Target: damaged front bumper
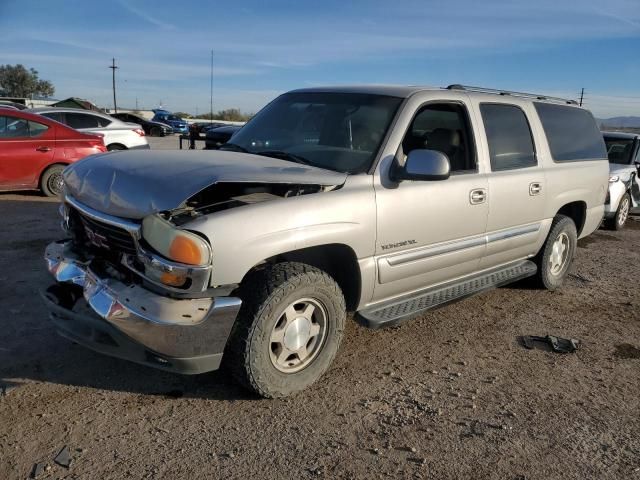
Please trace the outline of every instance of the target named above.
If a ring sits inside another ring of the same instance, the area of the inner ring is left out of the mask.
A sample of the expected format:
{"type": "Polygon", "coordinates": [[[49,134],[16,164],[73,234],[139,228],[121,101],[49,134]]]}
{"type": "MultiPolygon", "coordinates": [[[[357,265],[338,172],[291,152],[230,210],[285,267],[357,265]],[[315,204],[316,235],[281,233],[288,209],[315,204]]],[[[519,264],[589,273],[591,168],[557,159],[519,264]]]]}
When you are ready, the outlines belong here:
{"type": "Polygon", "coordinates": [[[165,370],[187,374],[201,373],[219,368],[225,346],[242,301],[235,297],[226,297],[178,299],[156,294],[136,284],[127,284],[92,269],[91,262],[82,261],[73,252],[68,242],[59,242],[48,245],[45,255],[48,269],[57,282],[42,295],[50,311],[50,317],[61,335],[98,352],[165,370]]]}

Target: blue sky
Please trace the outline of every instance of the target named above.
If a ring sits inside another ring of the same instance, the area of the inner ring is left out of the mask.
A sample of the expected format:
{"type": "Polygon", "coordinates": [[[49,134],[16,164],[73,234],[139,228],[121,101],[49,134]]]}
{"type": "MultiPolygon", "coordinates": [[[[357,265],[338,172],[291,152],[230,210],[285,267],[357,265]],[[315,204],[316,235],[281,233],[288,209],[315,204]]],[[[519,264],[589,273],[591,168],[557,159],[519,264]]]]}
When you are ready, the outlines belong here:
{"type": "Polygon", "coordinates": [[[116,57],[119,106],[130,107],[153,108],[161,102],[170,109],[196,113],[209,109],[210,51],[214,50],[214,110],[231,107],[254,112],[277,94],[293,88],[326,84],[379,83],[442,85],[461,83],[576,97],[581,87],[586,88],[586,104],[597,116],[640,115],[640,0],[561,0],[449,1],[413,0],[235,1],[85,0],[0,0],[0,64],[22,63],[37,70],[56,85],[56,97],[80,96],[107,107],[111,106],[111,58],[116,57]]]}

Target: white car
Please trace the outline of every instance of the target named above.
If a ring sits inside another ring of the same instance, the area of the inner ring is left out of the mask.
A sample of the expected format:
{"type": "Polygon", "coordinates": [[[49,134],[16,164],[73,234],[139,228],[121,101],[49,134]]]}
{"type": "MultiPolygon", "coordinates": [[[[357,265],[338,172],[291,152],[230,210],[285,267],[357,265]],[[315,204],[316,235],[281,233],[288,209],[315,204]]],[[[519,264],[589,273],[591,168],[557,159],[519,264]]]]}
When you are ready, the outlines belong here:
{"type": "Polygon", "coordinates": [[[640,213],[640,181],[638,177],[638,170],[640,163],[640,135],[636,134],[616,132],[603,132],[604,139],[607,149],[610,165],[609,189],[605,205],[605,226],[610,229],[617,230],[621,229],[627,220],[630,213],[640,213]]]}
{"type": "Polygon", "coordinates": [[[28,110],[31,112],[39,114],[64,124],[81,132],[101,134],[104,138],[104,143],[108,150],[145,149],[150,148],[141,125],[124,122],[108,115],[93,111],[69,108],[43,107],[28,110]]]}

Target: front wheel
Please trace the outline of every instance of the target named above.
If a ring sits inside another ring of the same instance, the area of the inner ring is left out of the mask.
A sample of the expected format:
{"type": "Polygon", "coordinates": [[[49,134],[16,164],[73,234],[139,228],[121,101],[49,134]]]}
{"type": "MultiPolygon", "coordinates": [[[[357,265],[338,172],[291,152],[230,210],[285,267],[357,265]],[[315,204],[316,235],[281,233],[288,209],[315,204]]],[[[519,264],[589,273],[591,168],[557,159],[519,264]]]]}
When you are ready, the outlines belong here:
{"type": "Polygon", "coordinates": [[[553,220],[549,234],[542,248],[534,260],[538,268],[536,279],[539,286],[552,291],[561,286],[568,273],[568,271],[575,255],[577,243],[577,233],[575,224],[571,218],[563,215],[557,215],[553,220]]]}
{"type": "Polygon", "coordinates": [[[241,288],[242,307],[235,324],[224,355],[224,362],[239,383],[260,395],[269,398],[288,396],[305,388],[319,379],[332,363],[342,339],[346,316],[345,299],[337,283],[325,272],[305,264],[288,262],[266,267],[249,275],[241,288]]]}
{"type": "Polygon", "coordinates": [[[605,225],[608,229],[613,230],[619,230],[623,228],[628,218],[631,207],[631,198],[629,193],[625,193],[621,199],[617,210],[615,216],[609,219],[605,219],[605,225]]]}

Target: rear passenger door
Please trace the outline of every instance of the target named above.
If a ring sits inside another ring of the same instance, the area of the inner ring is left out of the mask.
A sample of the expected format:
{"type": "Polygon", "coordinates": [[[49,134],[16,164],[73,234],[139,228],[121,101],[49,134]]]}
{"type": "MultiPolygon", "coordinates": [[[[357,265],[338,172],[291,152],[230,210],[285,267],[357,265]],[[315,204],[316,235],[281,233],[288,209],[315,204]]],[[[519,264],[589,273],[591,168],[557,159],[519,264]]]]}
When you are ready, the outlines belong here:
{"type": "Polygon", "coordinates": [[[484,131],[485,158],[490,158],[490,171],[488,178],[488,194],[489,212],[487,224],[487,247],[485,255],[480,265],[481,269],[490,268],[526,258],[536,253],[539,237],[545,233],[542,224],[545,212],[545,199],[546,195],[544,170],[537,157],[534,133],[529,118],[532,114],[530,105],[525,102],[478,102],[474,105],[484,131]]]}

